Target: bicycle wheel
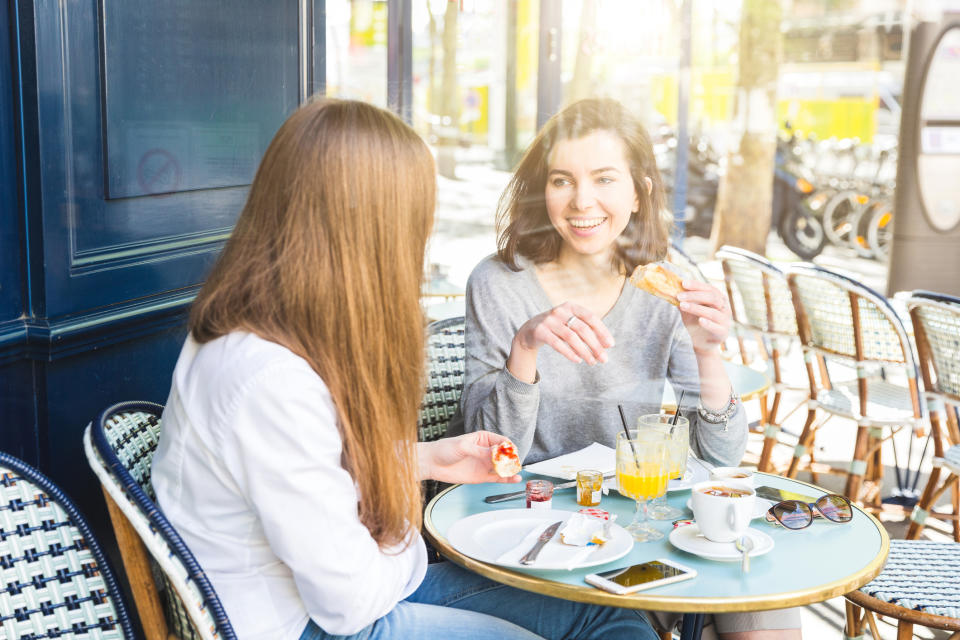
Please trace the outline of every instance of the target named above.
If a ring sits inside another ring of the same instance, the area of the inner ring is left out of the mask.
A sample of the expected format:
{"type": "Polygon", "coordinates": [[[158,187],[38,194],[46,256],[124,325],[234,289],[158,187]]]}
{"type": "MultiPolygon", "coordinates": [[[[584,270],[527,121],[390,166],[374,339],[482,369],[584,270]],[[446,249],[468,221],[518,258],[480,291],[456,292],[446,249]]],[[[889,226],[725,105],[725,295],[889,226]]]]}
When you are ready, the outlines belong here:
{"type": "Polygon", "coordinates": [[[874,258],[874,253],[867,241],[867,231],[872,211],[877,202],[873,200],[867,202],[859,205],[849,218],[850,230],[847,240],[847,245],[855,251],[858,257],[867,258],[874,258]]]}
{"type": "Polygon", "coordinates": [[[786,212],[780,222],[778,230],[783,241],[790,250],[803,260],[809,261],[821,253],[826,242],[823,226],[818,218],[812,215],[800,202],[786,212]]]}
{"type": "Polygon", "coordinates": [[[847,246],[852,227],[850,222],[850,218],[861,204],[864,197],[852,190],[843,190],[834,195],[824,208],[823,221],[824,232],[828,240],[836,246],[847,246]]]}
{"type": "Polygon", "coordinates": [[[876,258],[884,262],[889,261],[890,253],[890,246],[893,236],[893,205],[889,200],[880,200],[873,208],[867,230],[867,243],[873,251],[876,258]]]}

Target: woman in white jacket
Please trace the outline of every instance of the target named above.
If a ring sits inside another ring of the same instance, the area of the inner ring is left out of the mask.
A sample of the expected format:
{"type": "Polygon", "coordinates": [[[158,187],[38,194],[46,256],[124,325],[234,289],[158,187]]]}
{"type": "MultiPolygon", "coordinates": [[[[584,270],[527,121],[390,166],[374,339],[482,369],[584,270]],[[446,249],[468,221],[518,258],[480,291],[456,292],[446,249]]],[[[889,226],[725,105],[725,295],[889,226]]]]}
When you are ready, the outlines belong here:
{"type": "Polygon", "coordinates": [[[279,130],[266,152],[237,225],[192,310],[189,335],[177,363],[163,420],[163,432],[152,470],[158,501],[210,577],[239,636],[244,639],[395,638],[655,638],[643,615],[631,610],[580,605],[502,586],[446,562],[428,567],[422,539],[420,481],[487,482],[498,480],[490,465],[490,447],[506,438],[483,431],[430,443],[416,443],[417,410],[423,391],[424,330],[419,298],[425,244],[433,222],[435,175],[431,153],[414,132],[391,113],[359,102],[324,100],[302,106],[279,130]]]}

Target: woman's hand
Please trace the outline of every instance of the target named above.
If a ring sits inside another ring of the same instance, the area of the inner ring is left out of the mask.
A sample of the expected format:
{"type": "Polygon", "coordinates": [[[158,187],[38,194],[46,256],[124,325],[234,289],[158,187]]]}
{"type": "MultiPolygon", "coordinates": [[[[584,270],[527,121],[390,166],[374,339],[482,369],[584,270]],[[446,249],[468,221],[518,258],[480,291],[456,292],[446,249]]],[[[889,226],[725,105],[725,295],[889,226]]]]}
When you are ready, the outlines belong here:
{"type": "Polygon", "coordinates": [[[547,345],[571,361],[577,363],[586,362],[592,365],[607,361],[606,349],[614,345],[613,337],[598,316],[583,306],[573,303],[566,302],[546,312],[534,316],[521,326],[514,338],[506,367],[516,378],[533,383],[536,373],[536,356],[540,347],[547,345]]]}
{"type": "Polygon", "coordinates": [[[503,479],[494,472],[492,462],[492,449],[509,438],[486,431],[478,431],[458,436],[418,444],[418,453],[421,479],[427,478],[450,483],[519,482],[522,478],[518,475],[503,479]]]}
{"type": "Polygon", "coordinates": [[[682,320],[691,336],[694,351],[697,356],[716,353],[716,349],[727,339],[732,321],[732,317],[725,295],[718,289],[708,284],[695,280],[683,279],[684,291],[678,294],[682,320]]]}

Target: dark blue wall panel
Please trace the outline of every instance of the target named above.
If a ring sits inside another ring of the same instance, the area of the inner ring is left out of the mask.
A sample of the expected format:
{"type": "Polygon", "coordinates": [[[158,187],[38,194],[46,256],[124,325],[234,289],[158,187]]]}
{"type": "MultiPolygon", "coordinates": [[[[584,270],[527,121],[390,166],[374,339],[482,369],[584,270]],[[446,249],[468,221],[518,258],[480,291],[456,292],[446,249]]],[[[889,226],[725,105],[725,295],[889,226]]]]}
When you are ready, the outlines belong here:
{"type": "Polygon", "coordinates": [[[4,323],[20,318],[23,310],[23,233],[21,211],[18,203],[19,183],[16,165],[16,147],[18,140],[13,71],[11,32],[12,17],[10,3],[0,9],[0,131],[4,132],[0,140],[0,335],[4,332],[4,323]]]}
{"type": "Polygon", "coordinates": [[[201,283],[244,202],[247,181],[265,146],[283,120],[298,103],[298,3],[294,0],[266,3],[256,0],[206,0],[163,4],[166,15],[157,24],[156,35],[185,39],[159,43],[120,28],[138,23],[158,10],[152,0],[111,1],[100,3],[39,0],[35,3],[36,116],[41,184],[46,317],[54,318],[201,283]],[[170,172],[180,175],[178,189],[196,189],[211,184],[220,188],[107,199],[107,184],[124,197],[172,187],[170,172]],[[194,90],[198,84],[211,84],[227,92],[194,90]],[[144,163],[143,185],[137,185],[136,167],[144,163]],[[241,140],[244,131],[254,133],[253,143],[241,140]],[[116,162],[107,163],[107,139],[116,162]],[[248,95],[271,96],[252,104],[248,95]],[[258,58],[265,68],[251,68],[258,58]],[[228,108],[233,97],[242,105],[228,108]],[[142,44],[157,55],[143,53],[142,44]]]}
{"type": "Polygon", "coordinates": [[[0,215],[0,448],[35,464],[65,486],[101,528],[107,526],[99,487],[88,470],[81,443],[82,429],[99,410],[119,400],[140,399],[164,402],[183,337],[189,305],[222,247],[245,200],[249,180],[275,130],[321,77],[312,67],[322,61],[311,43],[300,40],[324,19],[321,0],[175,0],[163,3],[147,0],[20,0],[0,8],[0,215]],[[178,176],[176,188],[162,188],[172,176],[178,176]],[[147,152],[162,147],[168,155],[147,152]]]}

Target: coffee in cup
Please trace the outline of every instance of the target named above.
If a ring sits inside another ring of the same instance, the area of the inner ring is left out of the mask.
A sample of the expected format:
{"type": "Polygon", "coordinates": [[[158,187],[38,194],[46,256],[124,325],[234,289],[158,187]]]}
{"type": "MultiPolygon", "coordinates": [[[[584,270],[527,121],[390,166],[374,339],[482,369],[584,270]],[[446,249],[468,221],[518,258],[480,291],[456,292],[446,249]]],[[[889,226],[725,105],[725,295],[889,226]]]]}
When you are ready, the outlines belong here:
{"type": "Polygon", "coordinates": [[[691,505],[695,520],[701,533],[708,539],[715,542],[732,542],[745,533],[749,527],[754,511],[755,493],[753,487],[748,484],[724,479],[705,481],[692,486],[691,505]]]}
{"type": "Polygon", "coordinates": [[[737,482],[754,486],[754,471],[746,467],[715,467],[710,472],[710,477],[712,480],[729,481],[737,482]]]}

